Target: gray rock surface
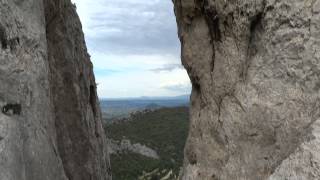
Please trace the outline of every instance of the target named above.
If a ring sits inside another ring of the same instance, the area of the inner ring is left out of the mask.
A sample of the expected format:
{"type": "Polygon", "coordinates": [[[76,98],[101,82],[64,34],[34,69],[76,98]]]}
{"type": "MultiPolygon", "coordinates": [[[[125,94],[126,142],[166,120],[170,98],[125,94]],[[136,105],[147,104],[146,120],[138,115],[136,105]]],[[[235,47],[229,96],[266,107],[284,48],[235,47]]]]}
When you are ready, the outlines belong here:
{"type": "Polygon", "coordinates": [[[101,114],[96,93],[96,87],[89,56],[87,52],[79,19],[76,13],[75,8],[69,0],[0,0],[0,137],[0,180],[105,180],[110,179],[110,167],[106,147],[105,138],[101,122],[101,114]]]}
{"type": "Polygon", "coordinates": [[[263,179],[282,180],[286,179],[313,180],[320,179],[320,144],[319,127],[320,117],[320,0],[186,0],[174,0],[180,39],[182,44],[182,62],[187,70],[193,85],[191,99],[191,120],[190,131],[185,150],[185,160],[181,179],[188,180],[197,179],[228,180],[232,179],[243,180],[257,180],[263,179]]]}
{"type": "Polygon", "coordinates": [[[158,154],[155,150],[150,148],[145,145],[138,143],[136,143],[132,144],[130,140],[126,139],[122,139],[121,141],[111,139],[107,139],[109,147],[110,148],[109,153],[112,154],[116,154],[130,152],[136,153],[147,157],[155,159],[159,159],[160,158],[158,154]]]}

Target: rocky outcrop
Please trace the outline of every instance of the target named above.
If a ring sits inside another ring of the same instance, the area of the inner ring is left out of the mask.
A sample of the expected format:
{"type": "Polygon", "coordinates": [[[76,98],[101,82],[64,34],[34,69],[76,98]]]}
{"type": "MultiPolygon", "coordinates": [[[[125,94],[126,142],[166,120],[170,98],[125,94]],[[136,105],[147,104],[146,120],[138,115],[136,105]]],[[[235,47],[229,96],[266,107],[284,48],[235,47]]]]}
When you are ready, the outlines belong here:
{"type": "Polygon", "coordinates": [[[155,159],[159,159],[160,158],[157,152],[149,147],[146,146],[139,143],[136,143],[132,144],[130,140],[126,139],[122,139],[121,141],[110,139],[108,139],[109,148],[110,148],[109,152],[110,154],[114,154],[130,152],[138,154],[151,158],[155,159]]]}
{"type": "Polygon", "coordinates": [[[70,0],[27,0],[23,1],[13,0],[0,0],[0,104],[1,108],[0,117],[0,180],[105,180],[110,179],[109,162],[106,149],[105,137],[101,122],[101,115],[96,92],[96,86],[89,56],[86,49],[80,21],[70,0]]]}
{"type": "Polygon", "coordinates": [[[181,179],[219,179],[223,180],[238,179],[248,180],[265,179],[320,179],[319,127],[320,117],[320,9],[320,0],[284,0],[280,1],[272,0],[174,0],[175,8],[182,47],[182,62],[187,70],[193,85],[191,99],[191,120],[190,131],[185,151],[185,162],[181,179]]]}

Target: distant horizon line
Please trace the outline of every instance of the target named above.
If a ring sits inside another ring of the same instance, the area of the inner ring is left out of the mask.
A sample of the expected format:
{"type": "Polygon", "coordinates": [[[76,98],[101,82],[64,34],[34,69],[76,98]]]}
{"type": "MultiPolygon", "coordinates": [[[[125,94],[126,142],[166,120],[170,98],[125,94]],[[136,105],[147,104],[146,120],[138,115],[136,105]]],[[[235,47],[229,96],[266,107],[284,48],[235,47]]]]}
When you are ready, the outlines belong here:
{"type": "Polygon", "coordinates": [[[167,96],[135,96],[119,97],[99,97],[100,100],[118,99],[153,99],[151,98],[158,99],[171,98],[171,99],[173,98],[186,97],[188,96],[189,98],[191,94],[181,94],[183,95],[167,96]]]}

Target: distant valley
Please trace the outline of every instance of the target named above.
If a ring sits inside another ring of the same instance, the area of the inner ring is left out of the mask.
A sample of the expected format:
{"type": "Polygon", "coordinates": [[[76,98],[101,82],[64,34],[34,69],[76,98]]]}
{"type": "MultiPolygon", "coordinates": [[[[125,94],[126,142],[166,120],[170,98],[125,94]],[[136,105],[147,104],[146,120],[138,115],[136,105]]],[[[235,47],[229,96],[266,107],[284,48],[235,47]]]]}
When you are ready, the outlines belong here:
{"type": "Polygon", "coordinates": [[[105,123],[104,127],[107,135],[111,152],[110,157],[112,167],[113,180],[152,180],[176,180],[183,164],[183,152],[188,133],[189,121],[189,111],[188,107],[171,107],[169,108],[162,108],[150,111],[138,112],[131,115],[130,120],[118,121],[115,123],[105,123]]]}
{"type": "Polygon", "coordinates": [[[118,180],[123,180],[140,179],[144,180],[149,179],[176,180],[179,173],[183,160],[183,151],[188,132],[189,122],[189,95],[173,97],[147,97],[133,98],[111,99],[101,99],[100,103],[103,115],[104,125],[110,149],[110,157],[112,168],[113,179],[118,180]]]}

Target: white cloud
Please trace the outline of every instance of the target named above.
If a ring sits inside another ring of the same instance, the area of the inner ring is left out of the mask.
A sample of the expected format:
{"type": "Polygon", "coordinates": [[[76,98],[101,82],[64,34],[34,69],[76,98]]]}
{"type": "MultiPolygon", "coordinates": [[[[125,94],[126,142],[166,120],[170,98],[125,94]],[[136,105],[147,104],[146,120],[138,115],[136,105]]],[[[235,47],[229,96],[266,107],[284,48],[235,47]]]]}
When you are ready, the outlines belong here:
{"type": "Polygon", "coordinates": [[[151,96],[174,96],[179,95],[186,94],[190,93],[191,89],[190,82],[188,77],[185,71],[181,69],[177,69],[170,72],[154,73],[156,72],[146,71],[136,72],[127,74],[123,73],[118,74],[113,76],[97,77],[96,81],[98,82],[98,91],[100,97],[128,97],[151,96]],[[181,87],[179,89],[173,87],[181,87]]]}
{"type": "Polygon", "coordinates": [[[168,64],[175,63],[180,64],[180,59],[170,54],[126,54],[122,55],[109,53],[104,53],[92,51],[95,53],[92,53],[91,58],[95,68],[102,68],[109,69],[111,68],[117,70],[122,70],[120,69],[127,70],[131,69],[142,70],[148,70],[153,69],[164,66],[168,64]]]}

